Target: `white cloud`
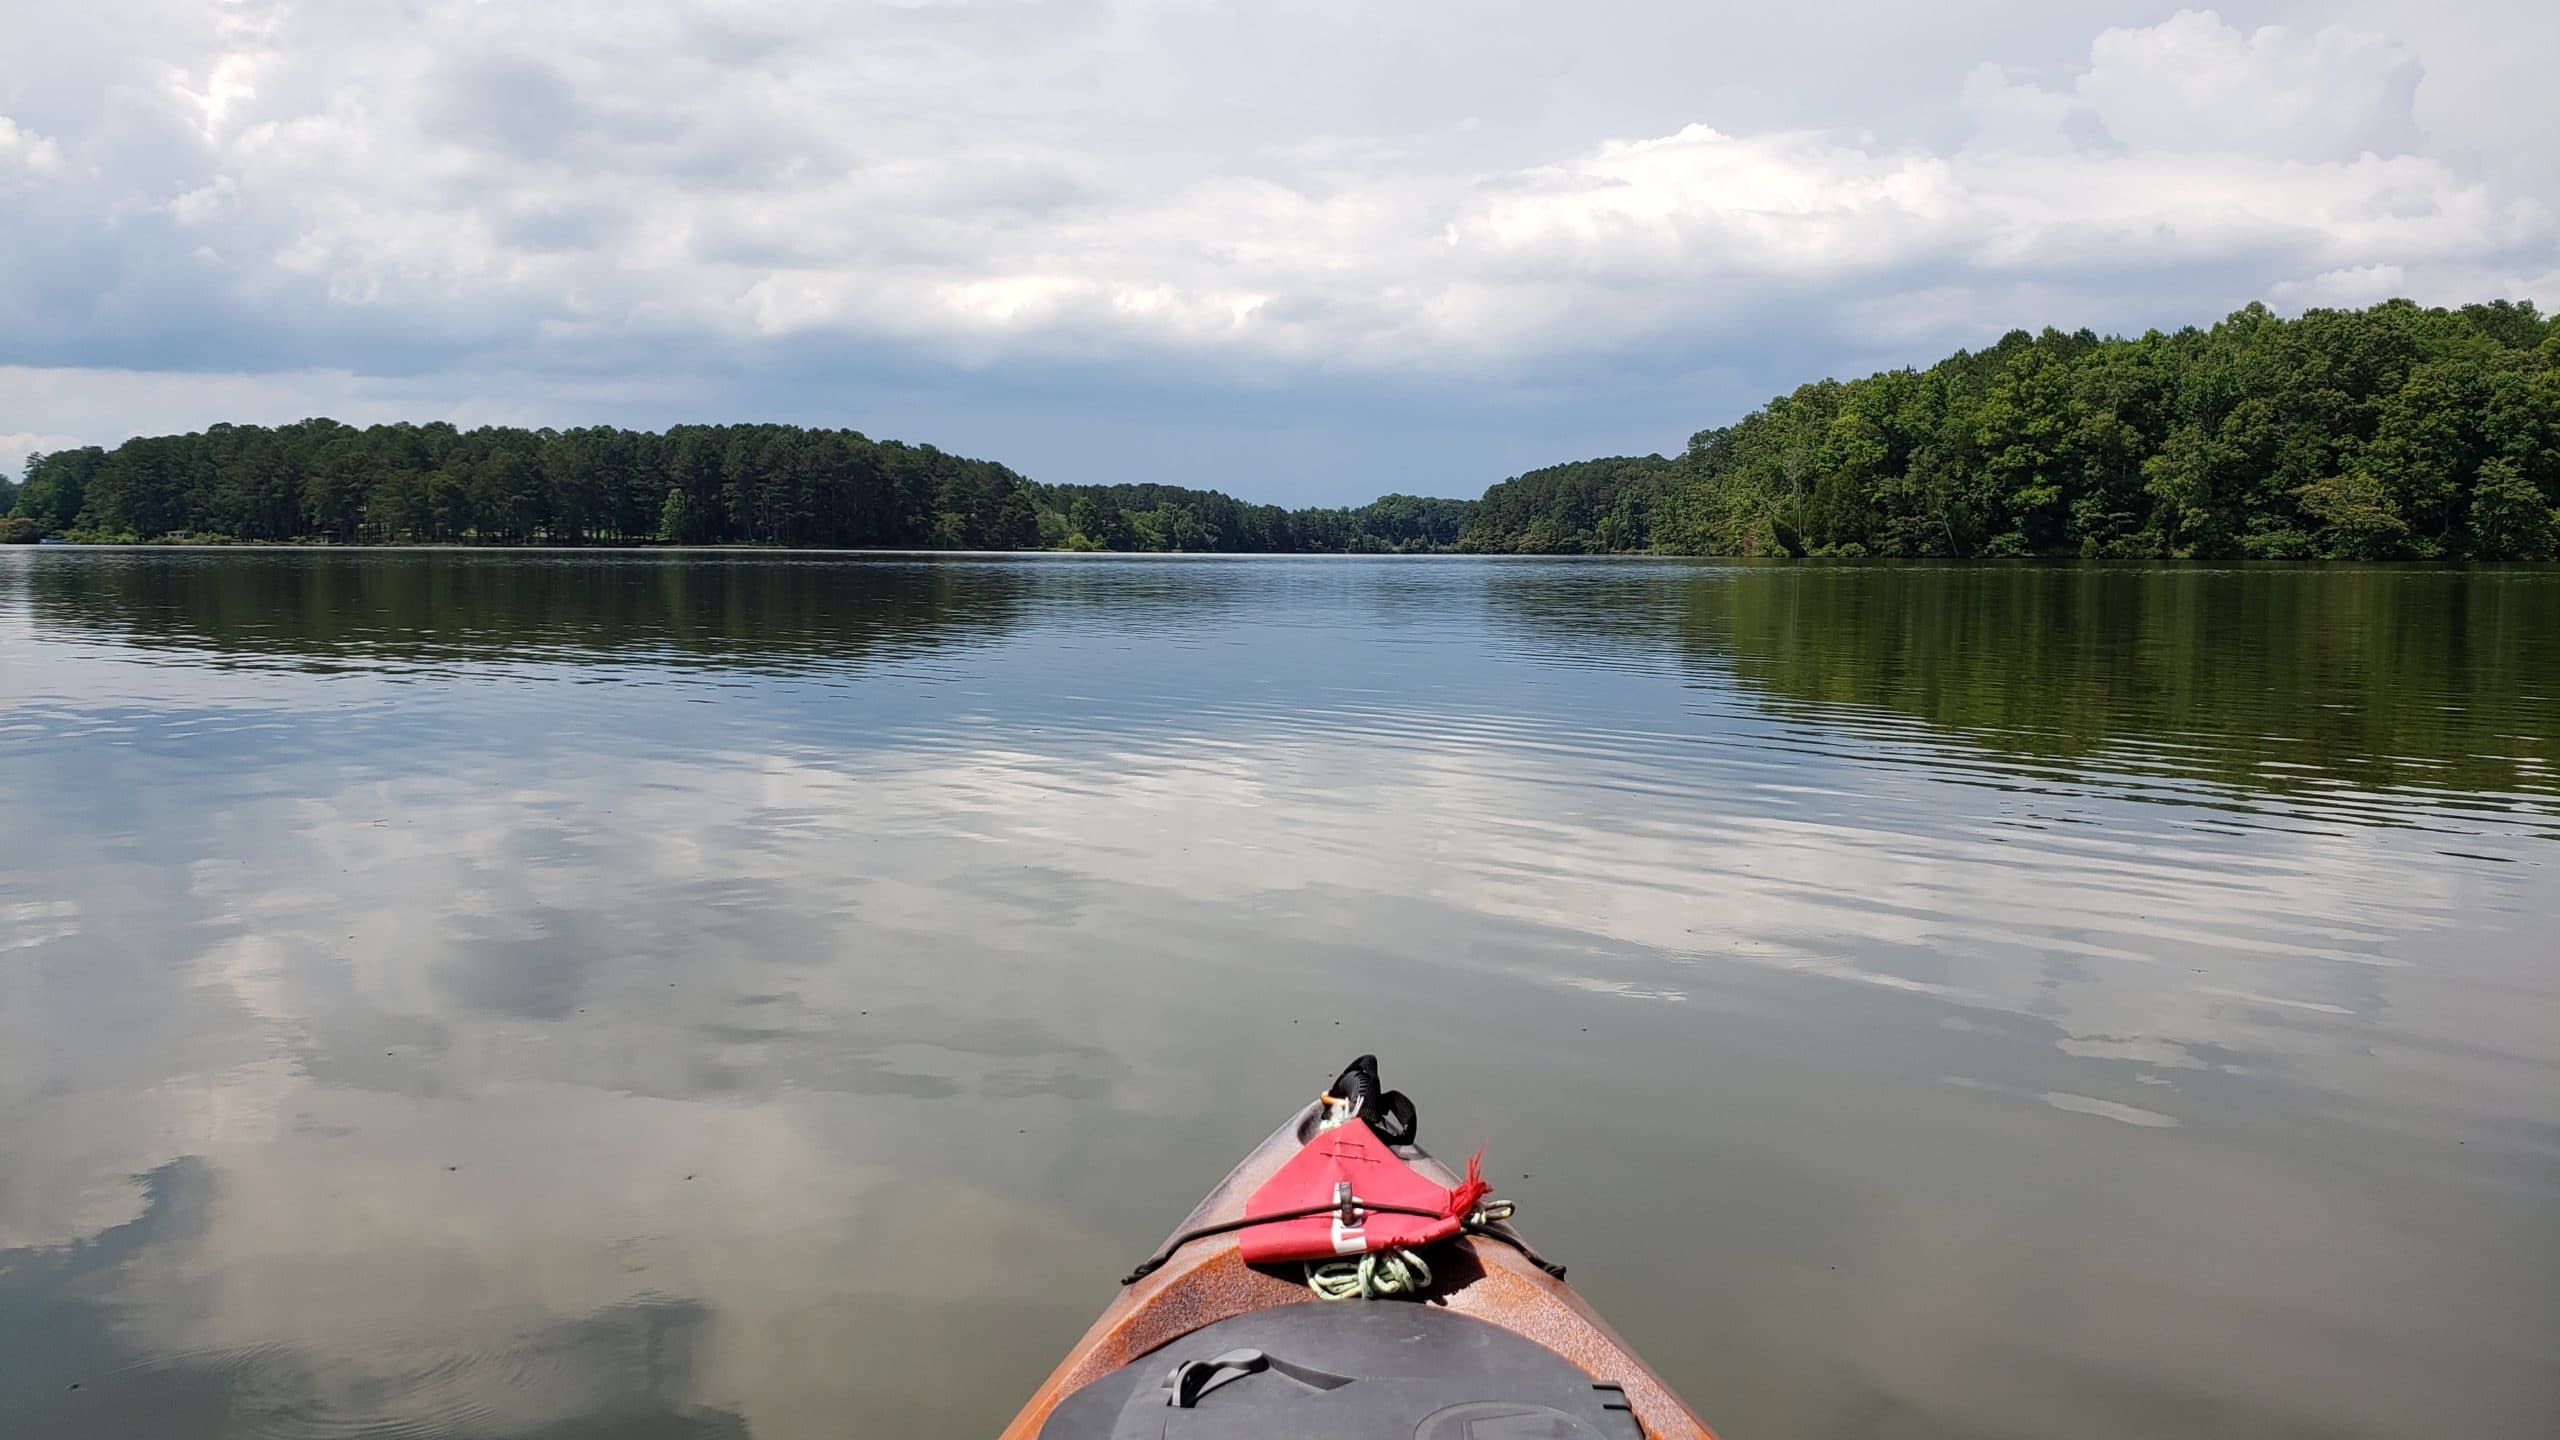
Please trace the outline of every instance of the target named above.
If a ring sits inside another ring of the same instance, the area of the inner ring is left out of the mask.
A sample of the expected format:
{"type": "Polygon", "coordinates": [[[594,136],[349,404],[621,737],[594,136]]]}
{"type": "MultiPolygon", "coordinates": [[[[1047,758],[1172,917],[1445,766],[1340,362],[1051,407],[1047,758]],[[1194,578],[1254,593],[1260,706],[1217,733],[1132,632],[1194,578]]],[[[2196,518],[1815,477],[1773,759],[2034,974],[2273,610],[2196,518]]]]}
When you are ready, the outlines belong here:
{"type": "MultiPolygon", "coordinates": [[[[0,229],[0,360],[55,369],[478,376],[641,377],[770,361],[791,346],[962,368],[997,362],[1170,366],[1232,381],[1342,371],[1405,375],[1570,374],[1589,357],[1673,348],[1747,366],[1773,331],[1836,356],[1882,312],[1923,346],[2037,321],[2115,325],[2206,319],[2247,298],[2348,293],[2334,276],[2386,274],[2423,300],[2547,288],[2556,241],[2543,167],[2484,162],[2477,116],[2432,84],[2440,65],[2517,96],[2531,76],[2479,58],[2494,33],[2376,7],[2345,23],[2241,25],[2195,10],[2144,27],[2078,28],[2076,50],[1941,67],[1852,45],[1837,53],[1768,46],[1766,64],[1851,72],[1906,96],[1898,124],[1884,103],[1826,91],[1825,114],[1759,125],[1670,64],[1593,47],[1651,33],[1671,50],[1711,38],[1693,18],[1632,6],[1612,28],[1561,15],[1491,25],[1423,9],[1385,21],[1370,7],[1309,6],[1278,15],[1130,4],[736,7],[683,0],[592,6],[186,4],[128,0],[37,35],[83,86],[29,89],[0,127],[0,183],[19,186],[20,222],[0,229]],[[1971,139],[1936,138],[1913,115],[1933,106],[1970,123],[1971,139]]],[[[2547,153],[2548,131],[2523,129],[2507,145],[2547,153]]]]}
{"type": "Polygon", "coordinates": [[[2560,7],[2489,0],[2451,0],[2429,5],[2362,2],[2352,12],[2356,28],[2386,31],[2421,56],[2425,70],[2413,101],[2413,113],[2432,147],[2462,156],[2492,178],[2531,188],[2548,200],[2560,186],[2560,147],[2549,138],[2560,133],[2560,87],[2549,83],[2550,56],[2560,53],[2560,7]]]}
{"type": "Polygon", "coordinates": [[[7,115],[0,113],[0,165],[13,166],[28,172],[44,172],[53,170],[59,163],[59,148],[52,139],[23,129],[7,115]]]}
{"type": "Polygon", "coordinates": [[[2299,307],[2323,306],[2344,307],[2370,304],[2405,291],[2407,274],[2399,265],[2375,264],[2329,270],[2304,281],[2287,281],[2272,288],[2271,300],[2299,307]]]}
{"type": "Polygon", "coordinates": [[[2081,103],[2070,93],[2043,88],[2030,82],[2012,80],[2002,65],[1984,62],[1966,76],[1958,103],[1974,126],[1973,148],[1998,151],[2064,149],[2072,144],[2067,128],[2082,109],[2081,103]]]}
{"type": "MultiPolygon", "coordinates": [[[[0,432],[0,479],[15,479],[31,455],[80,444],[76,437],[66,434],[52,434],[20,431],[16,432],[0,432]]],[[[0,387],[0,394],[5,394],[5,389],[0,387]]]]}
{"type": "Polygon", "coordinates": [[[2155,27],[2110,29],[2098,37],[2074,89],[2112,136],[2137,150],[2259,153],[2300,158],[2350,158],[2362,152],[2403,153],[2418,141],[2410,106],[2423,69],[2408,51],[2383,36],[2332,25],[2314,32],[2269,25],[2246,34],[2211,11],[2183,11],[2155,27]]]}

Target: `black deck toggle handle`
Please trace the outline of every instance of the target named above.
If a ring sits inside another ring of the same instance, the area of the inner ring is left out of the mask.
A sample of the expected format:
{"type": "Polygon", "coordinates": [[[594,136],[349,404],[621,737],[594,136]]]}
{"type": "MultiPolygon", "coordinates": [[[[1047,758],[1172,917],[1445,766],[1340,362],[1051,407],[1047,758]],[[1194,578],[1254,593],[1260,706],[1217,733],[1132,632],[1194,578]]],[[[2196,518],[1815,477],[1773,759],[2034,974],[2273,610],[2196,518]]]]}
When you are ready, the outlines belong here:
{"type": "Polygon", "coordinates": [[[1355,1382],[1353,1378],[1279,1360],[1258,1349],[1245,1348],[1229,1351],[1207,1359],[1186,1361],[1174,1367],[1163,1383],[1167,1407],[1194,1409],[1203,1397],[1223,1386],[1255,1374],[1273,1373],[1310,1390],[1330,1391],[1355,1382]]]}

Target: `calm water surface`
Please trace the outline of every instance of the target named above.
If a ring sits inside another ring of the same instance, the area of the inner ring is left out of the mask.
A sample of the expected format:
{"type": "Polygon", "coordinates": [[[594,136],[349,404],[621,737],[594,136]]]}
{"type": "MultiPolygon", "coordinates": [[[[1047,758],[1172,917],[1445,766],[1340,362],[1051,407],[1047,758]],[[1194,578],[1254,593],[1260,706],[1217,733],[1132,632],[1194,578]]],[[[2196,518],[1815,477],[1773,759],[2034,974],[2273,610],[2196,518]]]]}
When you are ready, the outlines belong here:
{"type": "Polygon", "coordinates": [[[1201,1189],[1353,1052],[1377,1049],[1442,1148],[1472,1148],[1591,1298],[1728,1437],[2543,1436],[2560,1417],[2560,571],[1741,568],[1655,563],[12,551],[0,567],[0,1429],[17,1436],[802,1437],[990,1434],[1201,1189]]]}

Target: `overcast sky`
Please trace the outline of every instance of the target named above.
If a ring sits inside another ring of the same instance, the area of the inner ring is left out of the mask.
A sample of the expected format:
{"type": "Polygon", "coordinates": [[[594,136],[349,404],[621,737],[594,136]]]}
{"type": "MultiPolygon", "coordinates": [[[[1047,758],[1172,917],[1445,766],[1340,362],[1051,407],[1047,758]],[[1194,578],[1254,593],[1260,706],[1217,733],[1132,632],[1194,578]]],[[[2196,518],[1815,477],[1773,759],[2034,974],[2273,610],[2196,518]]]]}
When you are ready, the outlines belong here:
{"type": "Polygon", "coordinates": [[[721,0],[0,0],[0,469],[34,449],[238,421],[435,419],[556,425],[764,419],[842,425],[1001,459],[1042,480],[1196,482],[1282,502],[1361,500],[1386,489],[1465,495],[1524,467],[1603,453],[1665,451],[1802,380],[1928,360],[2020,325],[2125,330],[2208,322],[2255,297],[2287,310],[2404,295],[2439,304],[2504,295],[2560,304],[2560,6],[2456,0],[2171,8],[2137,3],[1803,0],[1791,6],[1484,0],[925,0],[888,4],[721,0]]]}

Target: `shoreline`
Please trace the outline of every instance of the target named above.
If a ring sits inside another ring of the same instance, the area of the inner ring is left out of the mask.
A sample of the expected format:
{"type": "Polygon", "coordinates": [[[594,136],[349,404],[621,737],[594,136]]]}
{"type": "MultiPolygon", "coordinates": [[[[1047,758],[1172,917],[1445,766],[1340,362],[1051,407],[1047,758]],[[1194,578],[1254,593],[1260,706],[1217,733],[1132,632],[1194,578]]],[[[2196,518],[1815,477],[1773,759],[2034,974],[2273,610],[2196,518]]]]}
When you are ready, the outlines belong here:
{"type": "Polygon", "coordinates": [[[2244,569],[2319,571],[2352,569],[2423,570],[2515,569],[2560,571],[2560,560],[2483,560],[2460,558],[2362,559],[2341,557],[1919,556],[1780,556],[1639,551],[1595,552],[1352,551],[1127,551],[1064,549],[982,549],[884,548],[726,544],[513,544],[457,542],[339,543],[280,541],[47,541],[0,545],[0,556],[13,552],[243,552],[351,555],[374,554],[435,554],[575,556],[828,557],[917,560],[1245,561],[1250,560],[1365,561],[1607,562],[1698,563],[1727,567],[1894,568],[1945,566],[2027,568],[2087,568],[2131,571],[2152,568],[2204,571],[2244,569]]]}

